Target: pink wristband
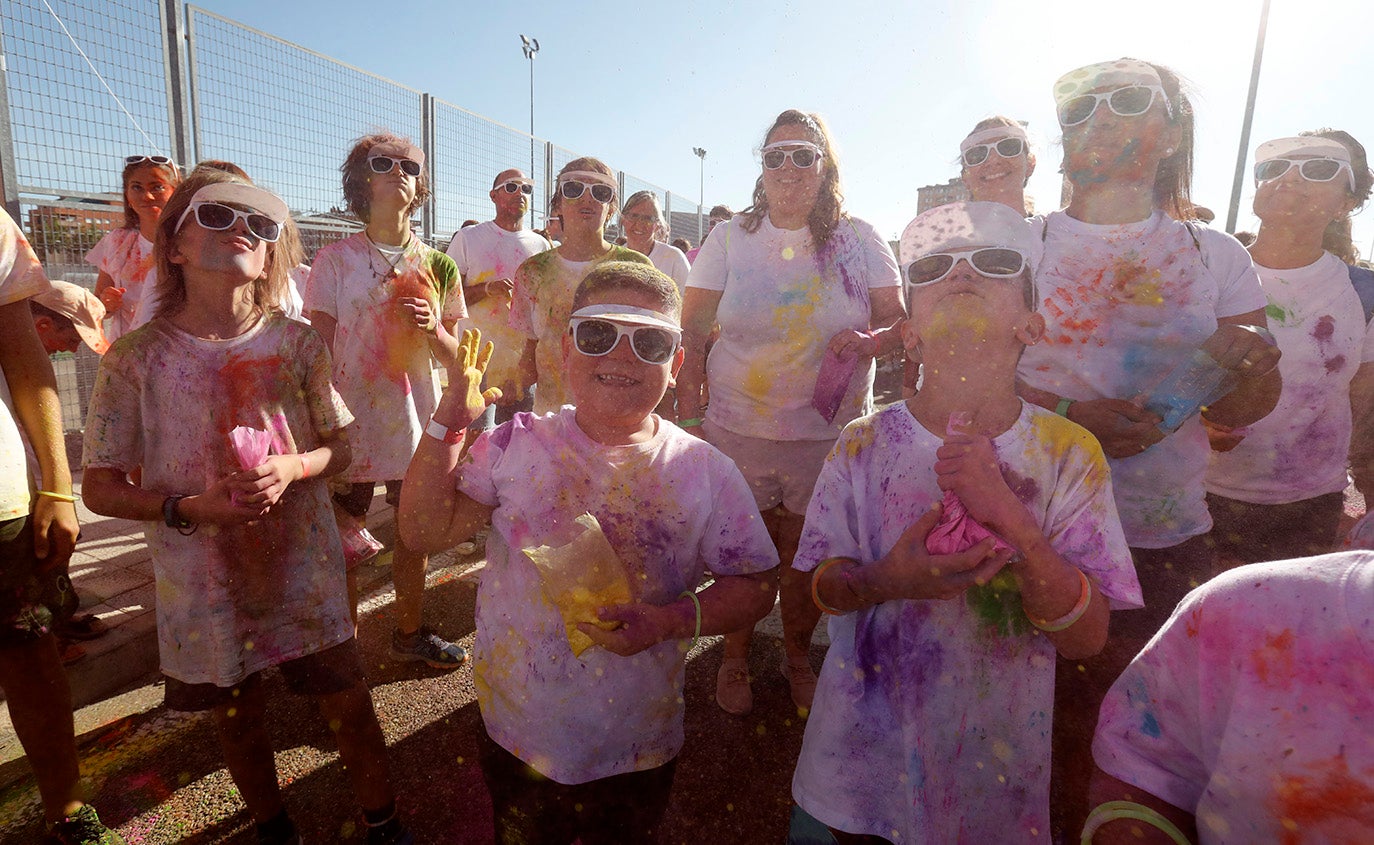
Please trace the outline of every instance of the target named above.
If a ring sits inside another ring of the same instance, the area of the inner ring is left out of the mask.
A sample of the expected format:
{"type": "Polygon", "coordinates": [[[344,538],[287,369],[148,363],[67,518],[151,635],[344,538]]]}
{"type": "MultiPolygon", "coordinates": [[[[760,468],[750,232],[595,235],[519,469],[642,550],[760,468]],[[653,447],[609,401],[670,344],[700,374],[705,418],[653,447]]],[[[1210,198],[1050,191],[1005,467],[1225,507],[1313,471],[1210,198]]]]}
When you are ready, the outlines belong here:
{"type": "Polygon", "coordinates": [[[301,479],[305,479],[309,477],[309,468],[304,454],[298,454],[297,456],[301,465],[301,479]]]}

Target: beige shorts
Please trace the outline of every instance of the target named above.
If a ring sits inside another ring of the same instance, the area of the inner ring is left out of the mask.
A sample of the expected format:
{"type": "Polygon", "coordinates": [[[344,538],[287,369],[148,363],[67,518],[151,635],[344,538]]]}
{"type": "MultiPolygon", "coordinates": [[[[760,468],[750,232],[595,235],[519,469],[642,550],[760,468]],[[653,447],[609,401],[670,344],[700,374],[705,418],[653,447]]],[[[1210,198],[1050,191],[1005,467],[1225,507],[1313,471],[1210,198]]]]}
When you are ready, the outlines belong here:
{"type": "Polygon", "coordinates": [[[760,512],[766,512],[781,504],[787,511],[800,516],[805,515],[818,476],[826,457],[834,444],[833,440],[811,440],[781,441],[742,435],[727,430],[706,420],[700,429],[706,440],[734,461],[751,488],[760,512]]]}

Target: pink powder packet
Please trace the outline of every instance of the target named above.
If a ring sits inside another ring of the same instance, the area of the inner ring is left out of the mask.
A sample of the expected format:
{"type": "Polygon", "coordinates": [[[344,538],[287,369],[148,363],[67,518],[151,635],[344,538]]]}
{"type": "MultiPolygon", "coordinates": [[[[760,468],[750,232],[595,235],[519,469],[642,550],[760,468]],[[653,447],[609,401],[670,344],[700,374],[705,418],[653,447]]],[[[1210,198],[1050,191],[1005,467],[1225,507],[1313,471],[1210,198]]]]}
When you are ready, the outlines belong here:
{"type": "Polygon", "coordinates": [[[250,469],[261,465],[269,455],[272,444],[272,436],[270,432],[246,426],[238,426],[229,433],[229,438],[235,454],[242,469],[250,469]]]}
{"type": "Polygon", "coordinates": [[[812,405],[828,423],[832,422],[847,391],[857,366],[858,358],[857,354],[841,356],[827,348],[818,375],[812,398],[812,405]]]}
{"type": "MultiPolygon", "coordinates": [[[[989,537],[993,537],[995,541],[994,550],[1013,550],[1008,543],[974,519],[956,493],[948,489],[943,495],[941,518],[926,538],[927,551],[931,554],[953,554],[967,549],[989,537]]],[[[952,412],[947,425],[947,435],[955,434],[957,429],[967,426],[973,421],[969,412],[952,412]]]]}

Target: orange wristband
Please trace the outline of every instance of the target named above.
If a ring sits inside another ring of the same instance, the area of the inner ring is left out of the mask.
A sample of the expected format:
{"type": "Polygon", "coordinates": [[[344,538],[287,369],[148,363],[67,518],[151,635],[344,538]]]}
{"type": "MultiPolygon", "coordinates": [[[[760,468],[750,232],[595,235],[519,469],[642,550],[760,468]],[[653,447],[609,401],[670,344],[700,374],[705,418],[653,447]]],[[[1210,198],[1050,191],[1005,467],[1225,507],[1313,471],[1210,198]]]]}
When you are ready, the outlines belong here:
{"type": "Polygon", "coordinates": [[[308,478],[310,474],[308,464],[304,454],[298,454],[297,456],[300,462],[301,468],[301,480],[308,478]]]}
{"type": "Polygon", "coordinates": [[[826,605],[819,596],[818,587],[821,577],[829,567],[837,563],[850,561],[850,558],[842,557],[831,557],[822,561],[814,572],[811,583],[811,593],[814,605],[824,613],[831,615],[844,615],[846,611],[839,610],[826,605]]]}

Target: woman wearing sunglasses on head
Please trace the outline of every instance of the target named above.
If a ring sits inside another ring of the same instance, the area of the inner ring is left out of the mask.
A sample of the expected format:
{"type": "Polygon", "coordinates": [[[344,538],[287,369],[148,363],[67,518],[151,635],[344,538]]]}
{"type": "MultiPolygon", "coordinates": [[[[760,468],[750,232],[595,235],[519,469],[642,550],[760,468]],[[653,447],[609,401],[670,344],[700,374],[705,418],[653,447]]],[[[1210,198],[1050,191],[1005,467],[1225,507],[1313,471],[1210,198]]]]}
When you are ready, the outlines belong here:
{"type": "Polygon", "coordinates": [[[556,192],[557,211],[561,219],[561,241],[558,246],[527,259],[516,271],[509,326],[523,332],[527,338],[519,369],[520,389],[526,396],[531,385],[535,384],[534,412],[540,415],[557,410],[572,401],[563,377],[562,342],[572,311],[572,297],[582,279],[596,266],[607,261],[628,261],[649,264],[651,260],[634,250],[610,244],[603,235],[606,226],[616,213],[618,182],[612,169],[595,157],[581,157],[567,163],[558,174],[556,192]]]}
{"type": "Polygon", "coordinates": [[[648,257],[657,269],[674,280],[681,293],[685,288],[690,266],[684,253],[680,249],[662,241],[669,231],[658,203],[657,197],[653,191],[645,190],[631,195],[627,200],[620,216],[622,228],[626,237],[626,246],[648,257]]]}
{"type": "MultiPolygon", "coordinates": [[[[779,553],[785,654],[782,665],[796,707],[809,711],[817,680],[809,660],[810,641],[820,614],[810,599],[808,576],[791,568],[812,488],[831,445],[846,423],[872,410],[873,358],[900,346],[899,334],[890,328],[904,316],[896,260],[887,244],[870,225],[843,212],[836,152],[825,124],[817,116],[790,109],[777,116],[766,134],[751,208],[713,229],[690,272],[684,307],[685,362],[678,383],[679,425],[697,432],[734,460],[749,481],[779,553]],[[710,409],[703,408],[702,385],[709,375],[710,409]],[[707,343],[716,324],[721,330],[707,360],[707,343]]],[[[717,703],[726,711],[740,716],[753,709],[747,662],[752,629],[728,634],[717,682],[717,703]]]]}
{"type": "MultiPolygon", "coordinates": [[[[452,258],[425,245],[411,229],[410,217],[430,195],[423,150],[392,134],[373,134],[357,140],[341,167],[343,192],[349,208],[366,225],[363,230],[318,251],[304,295],[305,311],[332,350],[334,383],[355,417],[354,460],[341,478],[346,489],[335,494],[335,504],[357,524],[339,523],[346,529],[363,527],[377,482],[386,482],[388,503],[399,503],[401,479],[441,395],[433,361],[447,367],[454,362],[459,341],[451,333],[457,320],[467,316],[459,276],[452,258]]],[[[467,659],[463,649],[422,626],[422,602],[427,558],[398,539],[393,566],[397,596],[391,655],[397,660],[422,662],[434,668],[455,669],[467,659]]],[[[350,594],[356,619],[357,585],[350,579],[350,594]]]]}
{"type": "MultiPolygon", "coordinates": [[[[1065,150],[1062,167],[1074,190],[1070,206],[1037,222],[1046,252],[1037,272],[1041,312],[1047,323],[1045,342],[1028,349],[1017,370],[1023,396],[1080,424],[1097,437],[1109,459],[1116,502],[1142,588],[1145,608],[1115,613],[1110,642],[1097,658],[1060,665],[1055,729],[1058,824],[1075,835],[1085,813],[1086,783],[1092,767],[1088,747],[1100,698],[1133,655],[1163,623],[1185,592],[1211,576],[1214,559],[1202,480],[1209,448],[1195,404],[1171,432],[1161,429],[1165,417],[1152,411],[1166,377],[1201,353],[1209,368],[1239,385],[1207,407],[1208,418],[1227,425],[1245,425],[1268,414],[1279,394],[1278,350],[1248,327],[1264,327],[1264,297],[1247,253],[1232,237],[1188,222],[1193,136],[1193,109],[1172,70],[1144,62],[1126,59],[1082,67],[1061,77],[1053,87],[1065,150]]],[[[1171,397],[1186,409],[1187,397],[1171,397]]]]}
{"type": "Polygon", "coordinates": [[[1349,461],[1353,419],[1362,419],[1374,394],[1374,330],[1370,330],[1370,310],[1353,287],[1350,265],[1357,257],[1350,239],[1349,216],[1369,198],[1373,181],[1363,146],[1346,132],[1324,130],[1262,143],[1255,153],[1256,192],[1253,207],[1262,224],[1250,251],[1268,300],[1266,314],[1280,349],[1283,388],[1274,413],[1240,430],[1209,424],[1214,449],[1206,477],[1207,501],[1214,523],[1212,531],[1222,566],[1312,556],[1334,549],[1349,465],[1361,489],[1372,494],[1368,448],[1362,461],[1349,461]]]}
{"type": "Polygon", "coordinates": [[[176,163],[163,155],[131,155],[126,157],[121,179],[125,217],[124,225],[107,233],[85,256],[85,261],[99,269],[95,292],[105,306],[110,323],[104,334],[111,343],[144,322],[137,319],[140,303],[145,293],[154,290],[156,274],[153,259],[153,240],[163,207],[182,178],[176,163]]]}
{"type": "Polygon", "coordinates": [[[1027,134],[1019,122],[1003,116],[995,116],[980,121],[960,145],[961,177],[974,201],[997,202],[1008,206],[1022,214],[1026,213],[1024,189],[1034,171],[1036,160],[1030,149],[1027,134]]]}

